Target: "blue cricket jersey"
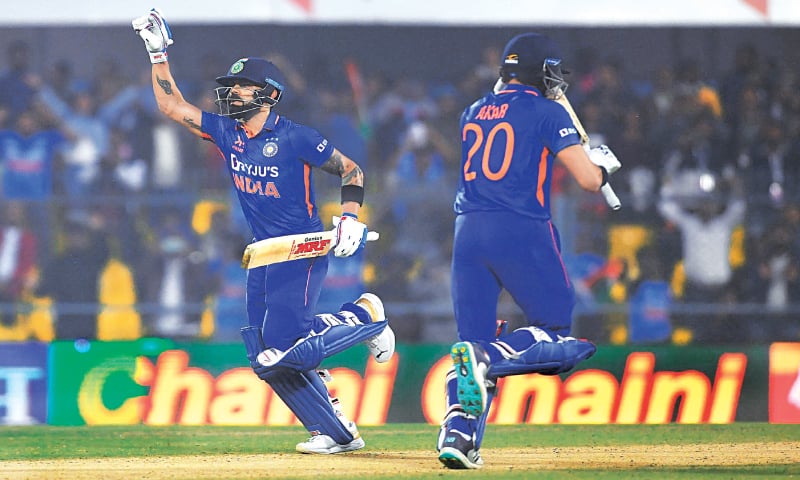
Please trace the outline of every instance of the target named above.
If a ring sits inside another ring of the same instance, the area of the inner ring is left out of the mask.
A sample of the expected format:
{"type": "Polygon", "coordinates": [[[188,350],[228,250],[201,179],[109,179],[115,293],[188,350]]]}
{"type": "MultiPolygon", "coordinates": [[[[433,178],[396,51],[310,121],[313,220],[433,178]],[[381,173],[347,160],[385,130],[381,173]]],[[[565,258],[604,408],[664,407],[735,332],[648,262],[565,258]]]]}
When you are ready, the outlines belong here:
{"type": "Polygon", "coordinates": [[[527,217],[546,220],[550,220],[550,193],[553,161],[558,152],[567,147],[581,142],[569,115],[561,105],[543,97],[536,88],[526,85],[508,85],[503,91],[489,94],[469,106],[461,115],[462,149],[462,169],[454,207],[456,214],[480,211],[510,211],[527,217]]]}
{"type": "Polygon", "coordinates": [[[49,198],[53,192],[53,172],[55,157],[59,150],[64,145],[65,137],[56,130],[46,130],[37,132],[30,136],[24,136],[13,130],[1,130],[0,135],[0,170],[2,174],[2,184],[0,188],[3,197],[7,199],[39,200],[49,198]]]}
{"type": "Polygon", "coordinates": [[[292,234],[314,232],[323,230],[323,225],[318,215],[313,188],[312,166],[320,166],[332,156],[334,148],[318,131],[271,112],[262,130],[250,139],[241,123],[231,118],[203,111],[201,129],[205,137],[214,142],[221,152],[225,161],[245,217],[256,240],[292,234]]]}

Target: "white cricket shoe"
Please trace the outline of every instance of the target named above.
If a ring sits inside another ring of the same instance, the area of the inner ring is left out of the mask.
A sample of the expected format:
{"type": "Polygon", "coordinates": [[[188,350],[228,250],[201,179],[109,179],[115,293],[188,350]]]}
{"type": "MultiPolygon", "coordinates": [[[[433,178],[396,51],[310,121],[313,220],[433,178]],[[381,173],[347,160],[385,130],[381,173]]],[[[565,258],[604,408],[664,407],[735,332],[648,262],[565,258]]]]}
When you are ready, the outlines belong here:
{"type": "MultiPolygon", "coordinates": [[[[377,362],[382,363],[386,362],[393,356],[395,349],[395,336],[392,330],[388,324],[383,331],[378,335],[369,339],[364,342],[368,347],[370,353],[377,362]]],[[[377,296],[371,293],[364,293],[353,303],[365,309],[370,316],[372,322],[377,322],[386,320],[385,313],[382,302],[377,296]]]]}
{"type": "Polygon", "coordinates": [[[296,450],[301,453],[318,454],[332,454],[348,452],[358,450],[365,447],[365,441],[358,434],[349,444],[339,444],[328,435],[318,434],[311,437],[306,441],[296,444],[296,450]]]}

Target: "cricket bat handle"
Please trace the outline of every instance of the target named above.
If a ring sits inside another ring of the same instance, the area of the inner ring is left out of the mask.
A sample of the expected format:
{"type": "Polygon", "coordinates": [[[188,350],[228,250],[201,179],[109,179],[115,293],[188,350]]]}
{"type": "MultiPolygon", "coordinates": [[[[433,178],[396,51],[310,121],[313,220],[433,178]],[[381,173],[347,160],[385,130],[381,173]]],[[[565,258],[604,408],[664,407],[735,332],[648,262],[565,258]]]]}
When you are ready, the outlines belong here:
{"type": "MultiPolygon", "coordinates": [[[[565,108],[572,120],[578,133],[581,138],[581,142],[586,150],[589,151],[589,137],[572,106],[564,93],[560,91],[558,91],[554,100],[565,108]]],[[[621,206],[621,202],[608,182],[600,188],[600,190],[607,204],[614,210],[619,210],[621,206]]],[[[494,88],[499,88],[497,84],[494,88]]]]}
{"type": "Polygon", "coordinates": [[[610,184],[607,183],[602,186],[600,190],[607,204],[614,210],[619,210],[621,206],[621,203],[619,199],[610,184]]]}

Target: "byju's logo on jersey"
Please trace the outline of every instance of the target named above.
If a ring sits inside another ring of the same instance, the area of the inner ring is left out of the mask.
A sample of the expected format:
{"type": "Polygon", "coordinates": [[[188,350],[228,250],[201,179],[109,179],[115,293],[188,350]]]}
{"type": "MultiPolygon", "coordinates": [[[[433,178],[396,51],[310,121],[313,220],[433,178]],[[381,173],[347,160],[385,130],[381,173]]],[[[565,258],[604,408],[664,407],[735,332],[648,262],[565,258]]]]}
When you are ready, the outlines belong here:
{"type": "Polygon", "coordinates": [[[264,146],[262,150],[263,155],[266,157],[272,157],[276,155],[278,151],[278,147],[277,143],[270,141],[264,145],[264,146]]]}

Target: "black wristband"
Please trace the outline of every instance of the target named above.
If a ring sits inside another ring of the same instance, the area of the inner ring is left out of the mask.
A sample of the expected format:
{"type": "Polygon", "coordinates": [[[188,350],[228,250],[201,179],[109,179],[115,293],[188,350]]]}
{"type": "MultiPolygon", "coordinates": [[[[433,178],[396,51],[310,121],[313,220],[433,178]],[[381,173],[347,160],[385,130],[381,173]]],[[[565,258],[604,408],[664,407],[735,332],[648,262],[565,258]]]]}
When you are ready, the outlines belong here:
{"type": "Polygon", "coordinates": [[[356,185],[343,185],[341,188],[341,203],[352,201],[362,205],[364,198],[364,191],[363,187],[356,185]]]}
{"type": "Polygon", "coordinates": [[[602,178],[601,187],[607,184],[608,182],[609,176],[608,172],[605,167],[601,166],[598,166],[600,169],[602,173],[602,178]]]}

